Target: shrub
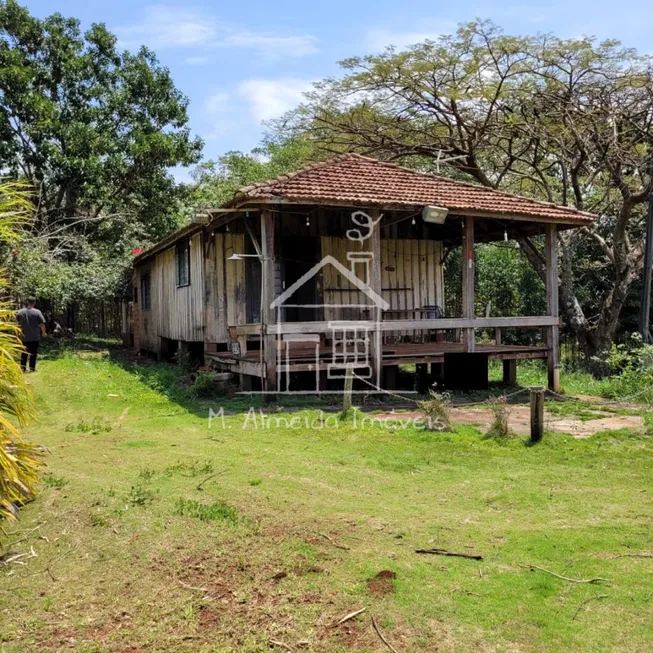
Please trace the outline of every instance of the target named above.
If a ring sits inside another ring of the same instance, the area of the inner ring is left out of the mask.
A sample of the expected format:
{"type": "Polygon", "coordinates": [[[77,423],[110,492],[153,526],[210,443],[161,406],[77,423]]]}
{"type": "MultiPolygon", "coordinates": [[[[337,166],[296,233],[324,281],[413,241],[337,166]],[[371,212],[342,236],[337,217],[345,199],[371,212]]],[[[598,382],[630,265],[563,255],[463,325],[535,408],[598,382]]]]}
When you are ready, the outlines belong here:
{"type": "Polygon", "coordinates": [[[493,421],[484,437],[503,440],[512,438],[514,435],[509,426],[509,418],[511,411],[505,395],[497,398],[488,400],[488,406],[493,415],[493,421]]]}
{"type": "Polygon", "coordinates": [[[218,376],[216,372],[210,371],[199,371],[196,375],[193,385],[190,388],[190,397],[197,399],[204,399],[219,396],[225,392],[218,386],[218,376]]]}
{"type": "Polygon", "coordinates": [[[599,361],[610,374],[602,383],[602,392],[607,396],[622,399],[632,397],[639,402],[653,403],[653,345],[645,345],[640,334],[636,333],[630,335],[623,344],[613,344],[609,354],[599,361]]]}
{"type": "Polygon", "coordinates": [[[430,391],[429,395],[429,399],[419,403],[419,407],[424,413],[426,420],[426,428],[430,431],[445,431],[450,430],[451,426],[450,421],[450,413],[452,405],[451,400],[451,396],[447,393],[439,393],[430,391]]]}

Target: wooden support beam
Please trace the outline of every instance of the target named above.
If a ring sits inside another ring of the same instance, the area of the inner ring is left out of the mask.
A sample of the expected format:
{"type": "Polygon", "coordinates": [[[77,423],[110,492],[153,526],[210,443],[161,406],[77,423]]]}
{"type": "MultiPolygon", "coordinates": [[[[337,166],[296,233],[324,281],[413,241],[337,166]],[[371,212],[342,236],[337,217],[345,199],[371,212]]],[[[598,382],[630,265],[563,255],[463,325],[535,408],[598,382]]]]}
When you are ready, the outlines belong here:
{"type": "MultiPolygon", "coordinates": [[[[277,358],[276,337],[274,329],[275,321],[275,311],[270,307],[274,299],[274,272],[275,250],[275,213],[264,209],[261,214],[261,241],[262,263],[261,302],[261,330],[263,335],[264,359],[265,364],[263,389],[268,393],[274,393],[277,389],[277,358]]],[[[275,398],[273,394],[266,394],[266,400],[272,402],[275,398]]]]}
{"type": "MultiPolygon", "coordinates": [[[[380,297],[382,297],[381,247],[381,226],[380,222],[374,226],[371,234],[370,243],[370,250],[372,254],[369,285],[371,289],[380,297]]],[[[381,333],[379,329],[375,328],[370,334],[370,361],[372,369],[372,379],[375,385],[381,387],[382,380],[381,377],[382,370],[381,355],[381,333]]],[[[381,324],[381,314],[380,309],[375,307],[373,312],[376,324],[381,324]]],[[[369,212],[373,222],[376,222],[379,218],[380,211],[376,209],[369,212]]]]}
{"type": "Polygon", "coordinates": [[[548,372],[548,388],[555,392],[560,392],[560,354],[559,331],[559,309],[558,276],[557,229],[556,224],[547,224],[546,229],[545,246],[547,313],[558,322],[548,327],[547,338],[548,356],[547,360],[548,372]]]}
{"type": "Polygon", "coordinates": [[[517,359],[503,359],[503,385],[513,386],[517,384],[517,359]]]}
{"type": "Polygon", "coordinates": [[[429,383],[428,368],[427,364],[421,363],[416,365],[416,389],[419,394],[427,394],[429,389],[429,383]]]}
{"type": "MultiPolygon", "coordinates": [[[[462,301],[463,317],[472,320],[475,316],[474,296],[475,292],[474,281],[475,272],[474,249],[474,218],[471,216],[465,216],[463,224],[462,249],[462,301]]],[[[465,328],[463,332],[463,340],[466,352],[475,352],[475,334],[473,328],[465,328]]]]}
{"type": "Polygon", "coordinates": [[[390,365],[383,368],[384,376],[384,382],[382,387],[389,390],[396,390],[398,381],[399,367],[398,365],[390,365]]]}

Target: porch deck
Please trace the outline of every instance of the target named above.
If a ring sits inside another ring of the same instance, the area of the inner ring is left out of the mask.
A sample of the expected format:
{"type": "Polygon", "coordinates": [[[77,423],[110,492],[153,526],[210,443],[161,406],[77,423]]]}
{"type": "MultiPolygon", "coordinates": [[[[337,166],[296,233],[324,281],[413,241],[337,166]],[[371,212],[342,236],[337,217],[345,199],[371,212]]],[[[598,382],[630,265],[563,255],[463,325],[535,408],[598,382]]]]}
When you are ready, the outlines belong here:
{"type": "MultiPolygon", "coordinates": [[[[445,354],[450,353],[462,353],[466,351],[464,343],[448,342],[428,342],[426,343],[394,343],[384,345],[382,349],[382,365],[386,367],[391,366],[436,363],[443,363],[445,354]]],[[[476,352],[487,354],[489,360],[507,360],[546,359],[548,354],[547,347],[503,344],[476,344],[476,352]]],[[[209,353],[205,355],[218,363],[230,367],[232,371],[257,376],[261,376],[260,350],[251,350],[241,356],[229,352],[209,353]]],[[[296,372],[307,371],[315,371],[316,351],[315,347],[291,347],[283,355],[283,359],[290,362],[280,364],[280,372],[292,371],[296,372]]],[[[324,370],[331,361],[333,353],[331,345],[318,345],[319,365],[324,365],[324,370]]]]}

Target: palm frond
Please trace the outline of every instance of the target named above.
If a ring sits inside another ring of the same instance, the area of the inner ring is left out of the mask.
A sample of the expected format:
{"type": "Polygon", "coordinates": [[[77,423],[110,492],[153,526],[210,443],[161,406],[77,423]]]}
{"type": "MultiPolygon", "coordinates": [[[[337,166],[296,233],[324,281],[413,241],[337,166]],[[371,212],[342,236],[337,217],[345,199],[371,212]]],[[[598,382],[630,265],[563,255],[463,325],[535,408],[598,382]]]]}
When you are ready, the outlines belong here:
{"type": "MultiPolygon", "coordinates": [[[[0,519],[15,519],[18,506],[35,497],[38,478],[38,469],[42,465],[40,448],[21,439],[19,428],[27,423],[33,415],[33,399],[17,360],[22,350],[22,346],[12,307],[5,301],[0,299],[0,519]]],[[[26,185],[15,182],[1,182],[0,187],[0,242],[14,244],[19,240],[21,229],[30,221],[31,207],[29,199],[29,189],[26,185]]],[[[5,271],[0,268],[0,297],[4,297],[7,286],[5,271]]]]}

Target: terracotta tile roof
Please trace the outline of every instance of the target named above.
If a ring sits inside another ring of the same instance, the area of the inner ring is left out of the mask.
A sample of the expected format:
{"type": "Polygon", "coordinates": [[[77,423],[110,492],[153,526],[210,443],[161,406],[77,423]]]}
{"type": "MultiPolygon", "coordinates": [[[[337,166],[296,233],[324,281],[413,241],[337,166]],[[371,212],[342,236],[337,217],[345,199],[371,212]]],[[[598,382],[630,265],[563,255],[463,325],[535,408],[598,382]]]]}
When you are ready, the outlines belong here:
{"type": "Polygon", "coordinates": [[[229,203],[230,206],[246,204],[249,200],[281,200],[292,203],[335,204],[347,203],[356,206],[376,206],[418,208],[428,205],[447,207],[452,213],[459,212],[549,220],[582,225],[593,221],[597,216],[582,211],[487,188],[483,186],[416,171],[393,164],[351,153],[336,156],[326,161],[313,164],[290,174],[242,188],[229,203]]]}

